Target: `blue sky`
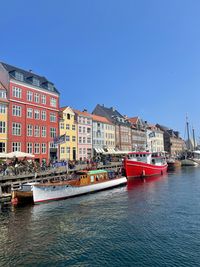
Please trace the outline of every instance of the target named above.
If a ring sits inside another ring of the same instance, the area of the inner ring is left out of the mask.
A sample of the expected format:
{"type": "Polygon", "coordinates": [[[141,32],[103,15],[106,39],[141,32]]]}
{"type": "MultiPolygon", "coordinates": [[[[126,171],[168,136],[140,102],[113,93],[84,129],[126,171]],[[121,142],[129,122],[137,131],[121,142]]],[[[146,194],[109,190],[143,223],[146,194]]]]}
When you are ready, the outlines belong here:
{"type": "Polygon", "coordinates": [[[200,126],[198,107],[200,103],[200,20],[199,12],[200,8],[200,1],[196,0],[110,0],[60,0],[56,1],[48,0],[20,1],[2,0],[0,22],[1,27],[0,50],[0,60],[5,62],[28,70],[32,69],[35,73],[45,76],[55,84],[61,94],[61,106],[68,105],[81,110],[86,108],[91,112],[98,103],[116,107],[120,113],[130,116],[138,116],[152,123],[159,123],[180,131],[184,138],[186,112],[188,114],[189,120],[196,130],[196,135],[199,136],[200,126]]]}

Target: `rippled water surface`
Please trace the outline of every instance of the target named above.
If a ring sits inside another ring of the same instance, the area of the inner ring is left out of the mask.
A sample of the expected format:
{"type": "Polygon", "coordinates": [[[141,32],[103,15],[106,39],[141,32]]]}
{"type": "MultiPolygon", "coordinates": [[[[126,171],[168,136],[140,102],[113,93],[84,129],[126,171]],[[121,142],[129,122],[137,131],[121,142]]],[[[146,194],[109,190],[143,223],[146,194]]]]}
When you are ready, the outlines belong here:
{"type": "Polygon", "coordinates": [[[169,174],[165,177],[159,177],[143,182],[133,182],[123,187],[67,200],[32,206],[21,207],[1,206],[0,213],[0,266],[120,266],[174,266],[200,266],[200,168],[185,168],[169,174]]]}

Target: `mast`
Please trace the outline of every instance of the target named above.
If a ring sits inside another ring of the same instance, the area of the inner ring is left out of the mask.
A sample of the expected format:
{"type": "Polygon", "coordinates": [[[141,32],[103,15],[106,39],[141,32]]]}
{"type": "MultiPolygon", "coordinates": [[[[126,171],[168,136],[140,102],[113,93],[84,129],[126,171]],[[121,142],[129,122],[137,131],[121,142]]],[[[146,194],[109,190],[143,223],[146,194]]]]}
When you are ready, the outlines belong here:
{"type": "Polygon", "coordinates": [[[191,146],[190,148],[190,142],[189,129],[189,124],[187,114],[186,116],[186,128],[187,132],[188,144],[188,148],[190,151],[191,146]]]}
{"type": "Polygon", "coordinates": [[[195,135],[194,128],[192,129],[193,135],[193,140],[194,148],[193,148],[195,151],[196,144],[195,139],[195,135]]]}

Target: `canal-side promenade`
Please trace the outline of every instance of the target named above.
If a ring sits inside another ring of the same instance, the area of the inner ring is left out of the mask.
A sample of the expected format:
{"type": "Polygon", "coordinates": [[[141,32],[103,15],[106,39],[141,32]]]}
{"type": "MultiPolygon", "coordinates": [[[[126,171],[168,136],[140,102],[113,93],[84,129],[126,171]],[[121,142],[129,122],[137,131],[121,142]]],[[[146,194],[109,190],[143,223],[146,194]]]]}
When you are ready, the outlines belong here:
{"type": "Polygon", "coordinates": [[[66,200],[39,205],[20,207],[14,207],[10,205],[2,205],[0,212],[0,266],[77,266],[122,266],[161,267],[165,266],[172,267],[191,267],[200,265],[199,255],[200,251],[200,168],[193,168],[189,167],[180,169],[176,172],[160,177],[156,177],[145,182],[130,183],[124,187],[66,200]]]}

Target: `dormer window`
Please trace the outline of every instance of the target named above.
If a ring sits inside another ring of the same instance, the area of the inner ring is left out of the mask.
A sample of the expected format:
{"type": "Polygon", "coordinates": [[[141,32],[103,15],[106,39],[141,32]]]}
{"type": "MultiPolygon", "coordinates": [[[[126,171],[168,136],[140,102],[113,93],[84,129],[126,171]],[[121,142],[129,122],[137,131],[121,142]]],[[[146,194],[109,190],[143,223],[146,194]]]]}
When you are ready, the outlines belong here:
{"type": "Polygon", "coordinates": [[[39,86],[40,84],[39,80],[37,78],[33,77],[32,80],[33,85],[39,86]]]}
{"type": "Polygon", "coordinates": [[[52,83],[48,82],[44,82],[43,85],[44,87],[51,91],[54,91],[54,85],[52,83]]]}
{"type": "Polygon", "coordinates": [[[47,86],[50,91],[54,91],[54,87],[53,84],[49,83],[48,82],[47,86]]]}
{"type": "Polygon", "coordinates": [[[14,74],[15,78],[20,81],[24,81],[24,77],[22,73],[15,71],[14,74]]]}

